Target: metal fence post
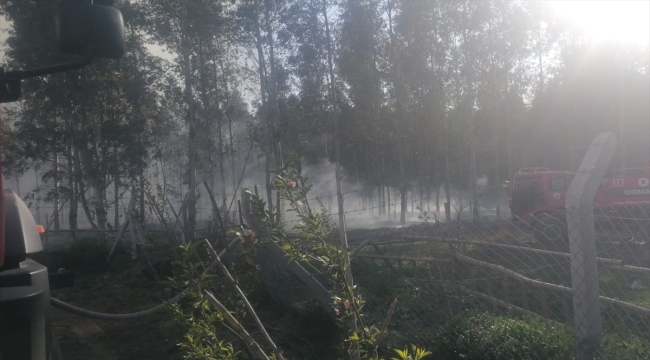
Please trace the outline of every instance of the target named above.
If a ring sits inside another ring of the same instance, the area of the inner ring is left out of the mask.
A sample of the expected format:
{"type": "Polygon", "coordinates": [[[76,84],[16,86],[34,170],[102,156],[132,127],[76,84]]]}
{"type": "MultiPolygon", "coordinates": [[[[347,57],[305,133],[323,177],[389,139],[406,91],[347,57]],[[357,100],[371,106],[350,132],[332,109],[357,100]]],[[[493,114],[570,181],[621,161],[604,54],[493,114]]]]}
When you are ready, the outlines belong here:
{"type": "Polygon", "coordinates": [[[595,194],[604,177],[606,171],[616,149],[616,141],[614,133],[601,133],[593,141],[566,193],[566,211],[571,259],[571,277],[573,292],[574,324],[574,334],[576,342],[576,360],[591,360],[595,357],[600,340],[602,329],[599,298],[598,274],[595,244],[595,234],[593,212],[595,194]]]}

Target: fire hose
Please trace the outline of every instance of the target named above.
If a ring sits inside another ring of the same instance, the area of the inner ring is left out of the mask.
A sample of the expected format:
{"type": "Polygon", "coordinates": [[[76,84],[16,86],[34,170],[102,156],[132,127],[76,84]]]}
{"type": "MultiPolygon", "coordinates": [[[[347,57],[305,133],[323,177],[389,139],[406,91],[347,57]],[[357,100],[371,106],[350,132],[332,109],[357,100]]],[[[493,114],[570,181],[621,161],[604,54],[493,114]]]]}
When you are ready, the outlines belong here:
{"type": "MultiPolygon", "coordinates": [[[[133,313],[123,314],[111,314],[98,312],[85,309],[72,305],[52,297],[50,297],[51,305],[60,309],[78,315],[90,318],[104,320],[130,320],[144,317],[155,314],[165,309],[166,303],[155,306],[149,309],[133,313]]],[[[167,304],[173,304],[177,302],[185,295],[185,291],[183,291],[167,302],[167,304]]]]}
{"type": "MultiPolygon", "coordinates": [[[[165,303],[153,307],[149,309],[138,312],[125,314],[111,314],[98,312],[85,309],[72,305],[52,297],[50,298],[51,302],[51,305],[71,313],[90,318],[104,320],[128,320],[140,318],[155,314],[165,309],[166,304],[173,304],[179,301],[184,296],[187,289],[186,289],[165,303]]],[[[226,248],[222,250],[218,257],[223,257],[228,250],[242,240],[240,236],[239,236],[229,243],[226,248]]],[[[209,268],[213,268],[214,263],[209,266],[209,268]]]]}

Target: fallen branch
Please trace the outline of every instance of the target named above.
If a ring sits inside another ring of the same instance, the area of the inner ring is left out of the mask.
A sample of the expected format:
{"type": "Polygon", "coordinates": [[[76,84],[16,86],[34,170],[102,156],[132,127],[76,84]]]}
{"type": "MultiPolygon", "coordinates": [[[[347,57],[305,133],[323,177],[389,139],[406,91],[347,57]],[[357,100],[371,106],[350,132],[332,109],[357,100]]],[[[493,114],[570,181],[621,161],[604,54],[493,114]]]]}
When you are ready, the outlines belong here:
{"type": "Polygon", "coordinates": [[[187,199],[187,195],[181,206],[178,213],[175,210],[169,199],[170,198],[166,199],[171,210],[175,218],[174,226],[173,226],[172,230],[175,234],[176,224],[177,226],[178,224],[181,229],[181,241],[184,245],[187,241],[186,240],[185,228],[184,230],[183,224],[180,221],[180,215],[182,212],[185,205],[185,200],[187,199]]]}
{"type": "MultiPolygon", "coordinates": [[[[446,239],[442,237],[437,237],[415,236],[406,235],[402,238],[397,240],[373,241],[375,239],[367,239],[358,244],[355,250],[359,249],[368,245],[388,245],[410,243],[427,242],[440,241],[446,239]]],[[[353,246],[357,244],[349,244],[353,246]]]]}
{"type": "Polygon", "coordinates": [[[614,270],[633,272],[641,273],[646,274],[650,274],[650,268],[639,267],[635,266],[625,265],[607,265],[607,268],[614,270]]]}
{"type": "MultiPolygon", "coordinates": [[[[124,223],[121,229],[113,242],[113,243],[109,252],[106,259],[106,263],[110,262],[111,259],[121,239],[129,225],[128,214],[134,209],[135,205],[135,198],[136,197],[132,196],[129,202],[128,208],[127,211],[127,219],[124,223]]],[[[116,206],[117,208],[117,203],[116,206]]]]}
{"type": "Polygon", "coordinates": [[[208,290],[204,290],[203,295],[206,300],[214,307],[233,328],[245,341],[249,345],[251,349],[254,353],[257,358],[265,360],[269,360],[269,358],[264,352],[259,345],[255,340],[246,330],[230,313],[208,290]]]}
{"type": "Polygon", "coordinates": [[[235,289],[239,296],[242,300],[249,314],[254,320],[266,341],[273,351],[273,352],[279,360],[283,359],[281,353],[269,335],[261,321],[254,310],[252,306],[243,292],[239,287],[237,283],[221,260],[219,254],[215,250],[207,239],[204,240],[209,250],[215,258],[215,262],[216,264],[227,279],[235,289]]]}
{"type": "Polygon", "coordinates": [[[349,257],[352,258],[357,255],[359,251],[367,245],[372,242],[373,239],[367,239],[362,242],[351,252],[349,257]]]}
{"type": "MultiPolygon", "coordinates": [[[[529,247],[505,244],[471,240],[463,240],[444,238],[430,238],[422,236],[404,236],[404,240],[415,241],[438,241],[448,243],[455,243],[473,245],[481,245],[490,246],[521,251],[561,257],[569,259],[571,255],[567,253],[558,252],[533,248],[529,247]]],[[[604,264],[623,265],[625,261],[606,258],[597,258],[597,261],[604,264]]]]}
{"type": "Polygon", "coordinates": [[[221,229],[221,235],[223,236],[223,240],[227,238],[227,235],[223,220],[222,219],[219,208],[212,191],[209,187],[206,181],[203,182],[203,183],[208,193],[212,206],[213,210],[215,213],[221,229]]]}
{"type": "MultiPolygon", "coordinates": [[[[146,310],[134,313],[126,314],[111,314],[98,312],[80,308],[57,299],[53,297],[50,298],[52,306],[56,307],[71,313],[89,318],[104,320],[130,320],[144,317],[155,314],[165,309],[167,304],[173,304],[179,301],[184,296],[187,289],[186,289],[167,302],[146,310]]],[[[225,249],[223,249],[219,255],[220,257],[224,256],[227,251],[240,241],[239,236],[231,241],[225,249]]],[[[216,266],[216,261],[213,261],[208,267],[209,270],[216,266]]]]}
{"type": "MultiPolygon", "coordinates": [[[[169,240],[176,246],[179,244],[176,242],[175,233],[169,226],[167,222],[164,217],[163,209],[160,209],[158,205],[155,201],[151,194],[147,191],[145,191],[145,195],[146,195],[150,206],[153,208],[154,212],[158,218],[161,226],[165,230],[159,230],[168,235],[169,240]]],[[[148,230],[151,231],[156,231],[154,230],[148,230]]]]}
{"type": "Polygon", "coordinates": [[[559,327],[565,327],[566,325],[544,317],[535,313],[516,306],[509,303],[485,294],[475,291],[459,285],[459,289],[463,292],[489,302],[493,304],[504,308],[508,311],[517,313],[535,318],[542,321],[547,322],[559,327]]]}
{"type": "Polygon", "coordinates": [[[375,259],[399,260],[405,261],[428,262],[426,263],[441,262],[448,262],[452,260],[448,259],[440,258],[418,257],[407,257],[387,255],[382,255],[362,254],[358,254],[357,257],[375,259]]]}
{"type": "MultiPolygon", "coordinates": [[[[487,268],[501,273],[522,282],[529,283],[541,287],[547,288],[551,290],[562,292],[573,296],[573,289],[564,286],[548,283],[537,280],[531,279],[502,266],[489,263],[478,260],[456,253],[454,256],[459,260],[466,263],[481,267],[487,268]]],[[[602,302],[629,310],[637,313],[643,316],[650,316],[650,309],[616,299],[600,296],[599,298],[602,302]]]]}
{"type": "Polygon", "coordinates": [[[397,298],[395,298],[391,304],[391,305],[387,313],[387,315],[383,322],[375,344],[375,352],[376,352],[384,336],[388,326],[396,309],[397,305],[397,298]]]}
{"type": "Polygon", "coordinates": [[[108,254],[106,259],[106,263],[109,263],[124,233],[128,227],[130,221],[126,220],[123,225],[115,239],[108,254]]]}

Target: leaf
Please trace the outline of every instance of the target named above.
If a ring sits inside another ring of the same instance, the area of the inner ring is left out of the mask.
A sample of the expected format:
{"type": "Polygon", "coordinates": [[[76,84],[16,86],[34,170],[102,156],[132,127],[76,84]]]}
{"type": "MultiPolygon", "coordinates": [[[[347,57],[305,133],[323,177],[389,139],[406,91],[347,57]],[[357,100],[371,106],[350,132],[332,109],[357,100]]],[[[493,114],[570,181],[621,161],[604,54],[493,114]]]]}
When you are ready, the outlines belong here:
{"type": "Polygon", "coordinates": [[[394,350],[398,355],[400,357],[398,358],[403,360],[408,359],[409,355],[408,349],[401,350],[397,349],[394,349],[394,350]]]}

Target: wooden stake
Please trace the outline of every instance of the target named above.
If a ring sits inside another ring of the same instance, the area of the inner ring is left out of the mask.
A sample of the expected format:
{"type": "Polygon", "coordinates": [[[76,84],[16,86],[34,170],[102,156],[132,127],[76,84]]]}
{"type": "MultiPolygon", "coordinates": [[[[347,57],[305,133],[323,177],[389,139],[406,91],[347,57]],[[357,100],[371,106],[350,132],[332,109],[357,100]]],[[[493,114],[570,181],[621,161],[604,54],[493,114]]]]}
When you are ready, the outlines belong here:
{"type": "Polygon", "coordinates": [[[538,296],[540,300],[542,309],[543,316],[547,318],[551,317],[550,316],[550,313],[548,303],[548,297],[547,295],[542,288],[538,288],[538,296]]]}
{"type": "Polygon", "coordinates": [[[565,299],[562,302],[564,317],[565,315],[565,320],[569,323],[571,323],[573,320],[573,316],[570,305],[569,304],[570,298],[569,300],[565,299]]]}
{"type": "Polygon", "coordinates": [[[255,340],[246,330],[230,313],[208,290],[204,290],[203,295],[206,300],[215,308],[240,336],[244,339],[251,349],[259,359],[265,360],[269,360],[269,358],[264,352],[259,345],[255,340]]]}
{"type": "Polygon", "coordinates": [[[524,288],[522,292],[522,300],[523,308],[527,310],[530,310],[528,298],[528,290],[526,286],[524,286],[524,288]]]}
{"type": "Polygon", "coordinates": [[[278,360],[283,360],[281,353],[267,332],[261,321],[254,310],[252,306],[243,292],[239,287],[237,283],[221,260],[218,254],[206,238],[205,240],[207,247],[215,258],[215,262],[217,266],[235,289],[245,306],[250,316],[253,318],[264,338],[273,351],[278,360]]]}
{"type": "MultiPolygon", "coordinates": [[[[129,225],[128,216],[124,223],[121,229],[118,233],[112,245],[108,255],[107,254],[106,263],[110,262],[116,248],[128,226],[129,225]]],[[[132,209],[135,205],[135,200],[133,195],[129,201],[129,205],[127,210],[127,214],[128,214],[130,210],[128,209],[132,209]]]]}
{"type": "Polygon", "coordinates": [[[471,290],[462,286],[458,287],[461,291],[489,302],[493,304],[504,308],[511,312],[513,312],[532,317],[538,319],[542,321],[547,322],[559,327],[563,327],[566,325],[558,323],[554,321],[541,316],[535,313],[521,308],[504,301],[497,299],[476,291],[471,290]]]}
{"type": "Polygon", "coordinates": [[[625,321],[625,319],[627,315],[624,311],[618,308],[613,308],[616,324],[617,329],[618,331],[621,336],[626,336],[628,331],[625,321]]]}
{"type": "Polygon", "coordinates": [[[510,297],[508,285],[508,280],[506,276],[502,276],[502,283],[503,297],[504,301],[510,303],[510,297]]]}

